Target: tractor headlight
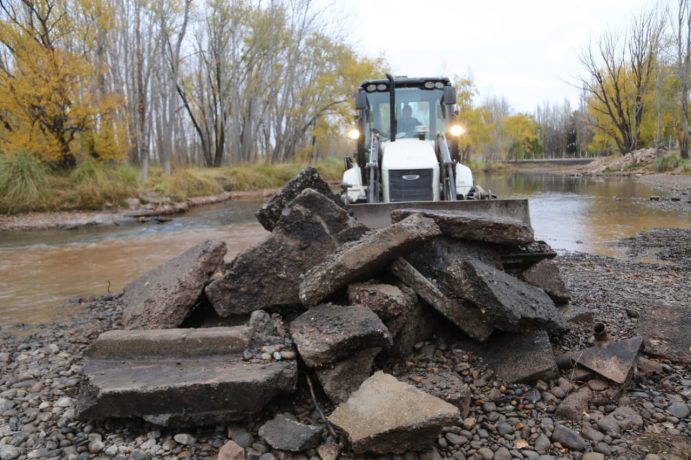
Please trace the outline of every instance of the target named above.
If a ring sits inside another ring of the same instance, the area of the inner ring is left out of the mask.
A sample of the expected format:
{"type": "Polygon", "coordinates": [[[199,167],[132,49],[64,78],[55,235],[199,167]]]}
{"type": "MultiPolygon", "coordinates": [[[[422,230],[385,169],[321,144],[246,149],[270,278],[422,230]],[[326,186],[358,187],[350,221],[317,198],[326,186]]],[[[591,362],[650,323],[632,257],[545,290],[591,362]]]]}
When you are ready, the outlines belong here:
{"type": "Polygon", "coordinates": [[[358,140],[360,136],[360,132],[357,128],[353,128],[348,131],[347,136],[352,140],[358,140]]]}
{"type": "Polygon", "coordinates": [[[449,131],[452,136],[457,137],[458,137],[464,134],[466,130],[465,129],[462,125],[458,124],[452,124],[449,131]]]}

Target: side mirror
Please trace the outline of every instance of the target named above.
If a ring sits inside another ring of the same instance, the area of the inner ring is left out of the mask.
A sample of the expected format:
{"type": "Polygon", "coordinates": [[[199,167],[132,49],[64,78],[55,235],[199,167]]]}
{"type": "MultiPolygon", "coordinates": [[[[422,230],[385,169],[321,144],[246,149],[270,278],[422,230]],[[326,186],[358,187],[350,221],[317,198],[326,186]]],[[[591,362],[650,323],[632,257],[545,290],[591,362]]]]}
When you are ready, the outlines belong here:
{"type": "Polygon", "coordinates": [[[456,104],[457,100],[456,91],[455,87],[451,86],[445,86],[444,89],[443,97],[443,101],[445,105],[452,105],[456,104]]]}
{"type": "Polygon", "coordinates": [[[367,100],[366,93],[363,91],[358,91],[355,96],[355,106],[356,110],[366,110],[367,108],[367,100]]]}

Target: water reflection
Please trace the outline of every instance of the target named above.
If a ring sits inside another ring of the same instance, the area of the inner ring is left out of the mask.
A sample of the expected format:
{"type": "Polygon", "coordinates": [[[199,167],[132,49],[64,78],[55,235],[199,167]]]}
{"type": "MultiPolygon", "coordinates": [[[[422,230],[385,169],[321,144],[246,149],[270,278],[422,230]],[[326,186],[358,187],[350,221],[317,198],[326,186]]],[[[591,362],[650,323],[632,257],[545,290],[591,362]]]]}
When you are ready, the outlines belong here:
{"type": "MultiPolygon", "coordinates": [[[[65,300],[80,296],[98,295],[121,290],[126,283],[153,267],[206,239],[220,239],[227,242],[229,250],[228,258],[266,237],[266,233],[252,215],[261,202],[237,201],[197,209],[168,223],[103,229],[91,228],[72,231],[54,231],[0,233],[0,326],[48,321],[57,314],[78,309],[78,305],[64,306],[65,300]]],[[[530,199],[531,219],[537,238],[545,240],[558,250],[577,250],[609,255],[620,255],[612,242],[654,227],[691,227],[691,216],[687,213],[659,209],[651,206],[649,195],[658,194],[645,185],[626,178],[597,178],[569,177],[535,174],[518,174],[509,176],[480,176],[477,181],[501,197],[530,199]]]]}

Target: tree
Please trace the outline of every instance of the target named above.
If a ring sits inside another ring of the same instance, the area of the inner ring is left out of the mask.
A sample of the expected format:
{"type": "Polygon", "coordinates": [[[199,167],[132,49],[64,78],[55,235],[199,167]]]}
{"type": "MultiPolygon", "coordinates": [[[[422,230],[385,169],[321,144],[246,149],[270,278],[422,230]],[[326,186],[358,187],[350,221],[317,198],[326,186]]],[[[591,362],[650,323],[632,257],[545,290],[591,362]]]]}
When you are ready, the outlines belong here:
{"type": "Polygon", "coordinates": [[[117,96],[106,91],[97,94],[93,88],[94,78],[99,79],[103,71],[91,63],[83,51],[69,48],[67,38],[80,34],[70,8],[78,9],[84,6],[81,2],[68,3],[55,0],[17,1],[0,0],[0,43],[5,57],[0,68],[0,144],[5,151],[28,151],[65,169],[74,168],[78,155],[89,155],[95,158],[116,158],[121,156],[122,147],[118,138],[119,129],[114,118],[119,102],[117,96]]]}
{"type": "Polygon", "coordinates": [[[645,109],[644,96],[647,92],[653,76],[656,55],[659,48],[662,27],[654,12],[650,11],[642,14],[633,20],[627,33],[620,35],[610,31],[600,38],[598,42],[590,45],[581,53],[580,59],[586,70],[586,75],[581,80],[581,85],[589,95],[588,108],[594,116],[594,122],[598,130],[611,138],[622,154],[638,148],[641,123],[645,109]]]}
{"type": "Polygon", "coordinates": [[[680,156],[685,159],[689,159],[689,136],[688,132],[689,128],[689,80],[691,77],[691,11],[688,0],[679,0],[677,10],[676,21],[672,21],[674,29],[676,52],[676,65],[677,75],[680,83],[679,102],[681,109],[681,126],[679,132],[679,136],[680,156]]]}
{"type": "Polygon", "coordinates": [[[506,117],[503,122],[509,142],[508,158],[515,160],[523,159],[528,153],[533,155],[539,151],[538,134],[538,125],[533,118],[526,114],[517,114],[506,117]]]}

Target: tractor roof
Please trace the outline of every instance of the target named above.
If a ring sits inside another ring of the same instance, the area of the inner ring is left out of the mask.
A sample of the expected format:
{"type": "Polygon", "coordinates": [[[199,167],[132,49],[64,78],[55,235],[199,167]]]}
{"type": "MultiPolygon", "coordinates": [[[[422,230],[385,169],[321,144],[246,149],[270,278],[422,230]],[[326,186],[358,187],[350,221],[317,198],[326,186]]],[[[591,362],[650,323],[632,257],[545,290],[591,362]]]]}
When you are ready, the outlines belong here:
{"type": "MultiPolygon", "coordinates": [[[[394,77],[395,87],[399,88],[414,87],[423,87],[426,82],[434,82],[432,83],[440,82],[447,86],[452,85],[448,77],[429,77],[425,78],[421,77],[413,78],[402,76],[398,77],[394,77]]],[[[388,84],[390,82],[386,79],[377,79],[375,80],[366,80],[361,83],[360,87],[363,89],[370,85],[388,84]]]]}

